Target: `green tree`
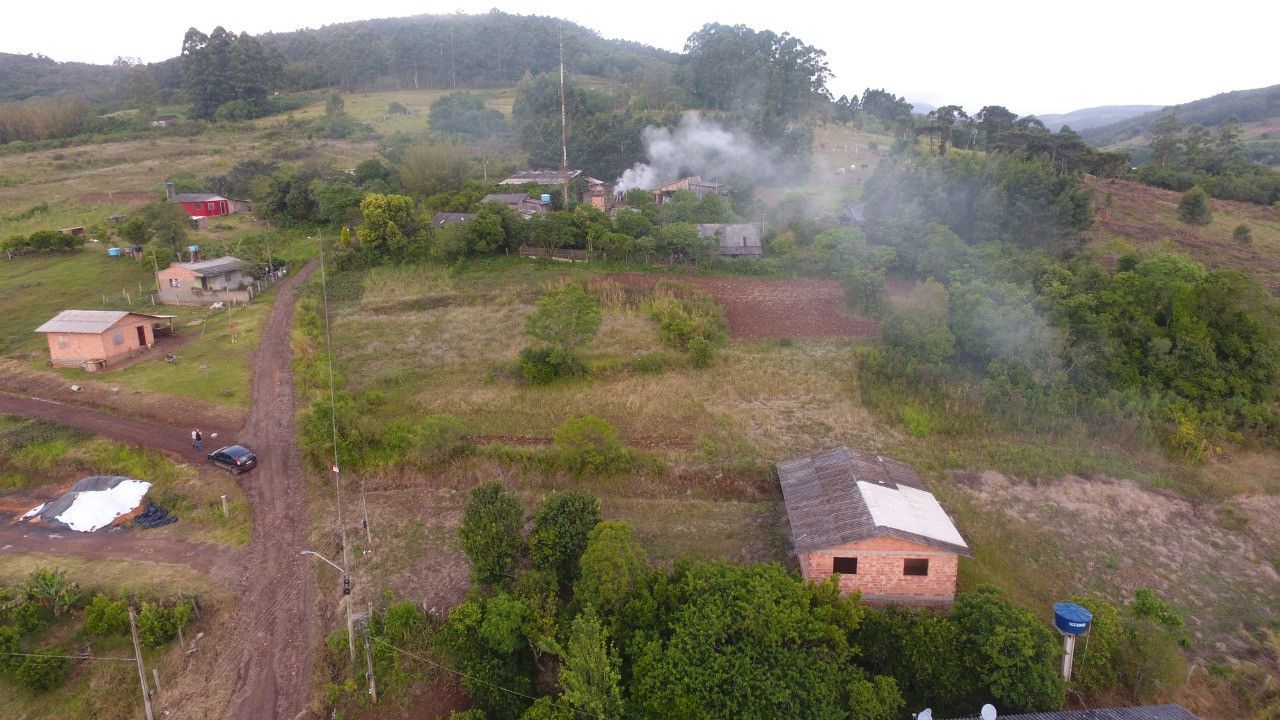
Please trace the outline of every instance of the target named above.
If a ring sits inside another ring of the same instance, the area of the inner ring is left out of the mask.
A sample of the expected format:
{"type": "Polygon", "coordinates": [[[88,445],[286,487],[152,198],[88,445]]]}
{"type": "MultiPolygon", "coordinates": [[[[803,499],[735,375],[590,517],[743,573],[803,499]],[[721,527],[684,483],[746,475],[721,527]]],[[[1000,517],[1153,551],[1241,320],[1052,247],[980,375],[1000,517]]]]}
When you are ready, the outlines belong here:
{"type": "Polygon", "coordinates": [[[466,92],[456,92],[439,97],[431,104],[429,112],[429,124],[433,132],[448,135],[459,135],[476,139],[485,139],[507,133],[507,122],[501,111],[487,108],[481,96],[466,92]]]}
{"type": "Polygon", "coordinates": [[[1167,109],[1147,129],[1147,133],[1153,138],[1150,145],[1155,163],[1161,167],[1179,162],[1182,148],[1180,135],[1184,127],[1173,109],[1167,109]]]}
{"type": "Polygon", "coordinates": [[[622,700],[620,662],[610,643],[607,632],[593,608],[589,605],[572,621],[559,674],[563,701],[576,712],[603,720],[619,720],[625,716],[622,700]]]}
{"type": "Polygon", "coordinates": [[[158,94],[158,88],[152,73],[145,65],[135,65],[130,69],[129,76],[130,90],[133,104],[138,110],[138,114],[141,119],[148,122],[155,117],[158,94]]]}
{"type": "Polygon", "coordinates": [[[960,629],[951,618],[930,610],[905,608],[892,606],[880,611],[868,610],[853,639],[862,649],[860,664],[874,674],[892,677],[910,708],[931,707],[940,712],[962,710],[962,701],[972,693],[971,671],[963,664],[960,629]]]}
{"type": "Polygon", "coordinates": [[[534,567],[553,574],[558,580],[561,587],[569,588],[578,577],[580,559],[587,546],[590,532],[600,522],[599,501],[595,496],[582,492],[570,490],[551,494],[539,507],[534,515],[529,540],[530,555],[534,567]]]}
{"type": "Polygon", "coordinates": [[[475,165],[466,149],[460,146],[446,143],[427,143],[413,146],[405,154],[398,166],[398,177],[405,190],[417,197],[425,197],[456,188],[475,175],[475,165]]]}
{"type": "Polygon", "coordinates": [[[24,593],[27,598],[52,611],[55,617],[62,615],[78,602],[81,594],[77,584],[68,579],[66,571],[45,568],[32,572],[25,581],[24,593]]]}
{"type": "Polygon", "coordinates": [[[571,283],[546,293],[536,301],[534,311],[526,320],[526,332],[534,338],[565,352],[570,353],[594,337],[598,331],[601,323],[601,309],[598,301],[579,284],[571,283]]]}
{"type": "Polygon", "coordinates": [[[949,294],[945,286],[933,280],[928,280],[917,288],[915,298],[907,305],[891,312],[885,320],[882,332],[886,345],[892,350],[911,360],[927,364],[939,364],[955,353],[955,338],[949,327],[949,294]]]}
{"type": "Polygon", "coordinates": [[[494,480],[475,486],[463,510],[463,518],[457,534],[470,562],[474,581],[484,585],[495,584],[511,576],[524,547],[521,531],[524,523],[523,508],[514,494],[504,490],[502,484],[494,480]]]}
{"type": "Polygon", "coordinates": [[[1208,194],[1199,186],[1195,186],[1182,195],[1179,201],[1177,210],[1179,219],[1188,224],[1207,225],[1212,221],[1212,214],[1208,194]]]}
{"type": "Polygon", "coordinates": [[[612,617],[622,610],[630,596],[647,583],[653,573],[646,551],[635,538],[631,527],[624,523],[615,521],[601,521],[589,533],[587,546],[580,559],[580,575],[574,586],[575,600],[592,605],[605,617],[612,617]]]}
{"type": "Polygon", "coordinates": [[[981,694],[1011,713],[1061,709],[1065,700],[1066,686],[1057,667],[1061,650],[1055,634],[1029,611],[1014,606],[1001,598],[994,588],[984,587],[957,595],[952,615],[961,632],[961,651],[965,664],[976,676],[981,694]]]}
{"type": "Polygon", "coordinates": [[[356,230],[356,238],[362,248],[376,256],[392,259],[405,259],[410,256],[419,228],[418,219],[414,210],[412,198],[402,195],[386,195],[371,193],[364,196],[360,203],[360,212],[363,220],[356,230]]]}

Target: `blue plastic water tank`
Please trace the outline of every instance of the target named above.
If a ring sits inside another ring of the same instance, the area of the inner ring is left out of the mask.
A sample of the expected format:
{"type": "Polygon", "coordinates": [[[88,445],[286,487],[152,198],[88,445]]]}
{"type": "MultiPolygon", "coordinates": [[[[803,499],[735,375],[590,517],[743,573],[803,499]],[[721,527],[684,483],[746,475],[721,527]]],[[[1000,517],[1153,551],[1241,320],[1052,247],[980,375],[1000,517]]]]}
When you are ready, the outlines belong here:
{"type": "Polygon", "coordinates": [[[188,248],[189,252],[196,252],[200,249],[198,245],[189,245],[188,248]]]}
{"type": "Polygon", "coordinates": [[[120,257],[122,253],[121,248],[117,247],[109,247],[107,251],[110,257],[120,257]]]}
{"type": "Polygon", "coordinates": [[[551,203],[551,194],[541,194],[541,203],[551,203]]]}
{"type": "Polygon", "coordinates": [[[1055,625],[1060,632],[1072,635],[1080,635],[1088,632],[1092,619],[1092,612],[1077,604],[1066,602],[1059,602],[1053,604],[1055,619],[1055,625]]]}

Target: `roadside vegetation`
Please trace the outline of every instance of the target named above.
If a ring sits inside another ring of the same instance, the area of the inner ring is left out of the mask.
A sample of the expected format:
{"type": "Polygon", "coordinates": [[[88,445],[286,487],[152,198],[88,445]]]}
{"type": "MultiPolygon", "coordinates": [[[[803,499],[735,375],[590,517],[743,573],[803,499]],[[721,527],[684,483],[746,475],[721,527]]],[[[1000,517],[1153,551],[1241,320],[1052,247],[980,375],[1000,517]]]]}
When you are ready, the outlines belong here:
{"type": "Polygon", "coordinates": [[[145,663],[167,673],[177,666],[170,651],[179,644],[180,631],[188,643],[194,641],[197,620],[196,597],[184,597],[173,590],[128,596],[109,589],[82,586],[56,566],[34,570],[19,583],[0,586],[0,688],[0,711],[8,717],[55,718],[85,715],[100,718],[128,718],[136,716],[140,693],[131,640],[128,608],[131,603],[137,610],[138,633],[145,663]]]}

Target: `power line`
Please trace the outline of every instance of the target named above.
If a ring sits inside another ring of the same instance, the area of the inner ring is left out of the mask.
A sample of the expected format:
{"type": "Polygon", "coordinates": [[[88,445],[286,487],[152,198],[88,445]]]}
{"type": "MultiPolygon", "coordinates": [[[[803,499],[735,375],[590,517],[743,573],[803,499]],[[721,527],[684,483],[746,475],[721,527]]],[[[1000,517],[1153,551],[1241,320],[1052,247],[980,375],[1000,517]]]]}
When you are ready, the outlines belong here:
{"type": "Polygon", "coordinates": [[[110,657],[79,655],[56,655],[41,653],[0,652],[0,655],[26,657],[44,657],[79,660],[117,661],[136,662],[136,657],[110,657]]]}

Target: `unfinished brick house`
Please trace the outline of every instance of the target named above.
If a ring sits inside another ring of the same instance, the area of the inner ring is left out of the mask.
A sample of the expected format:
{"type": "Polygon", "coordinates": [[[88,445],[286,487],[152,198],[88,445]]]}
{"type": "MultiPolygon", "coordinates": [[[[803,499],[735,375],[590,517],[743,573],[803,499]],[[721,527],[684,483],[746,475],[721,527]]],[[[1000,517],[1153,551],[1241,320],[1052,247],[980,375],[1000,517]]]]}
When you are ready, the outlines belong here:
{"type": "Polygon", "coordinates": [[[253,298],[253,284],[243,271],[243,262],[237,258],[225,256],[211,260],[183,263],[174,263],[157,273],[157,299],[164,304],[192,306],[208,305],[216,302],[247,303],[253,298]]]}
{"type": "Polygon", "coordinates": [[[867,603],[947,607],[954,600],[959,556],[972,557],[964,538],[915,470],[906,463],[842,447],[779,463],[777,469],[791,530],[791,544],[805,579],[820,582],[834,575],[842,592],[858,591],[867,603]]]}
{"type": "Polygon", "coordinates": [[[153,346],[155,341],[155,325],[159,323],[171,324],[173,316],[135,313],[125,311],[65,310],[38,328],[34,332],[45,334],[50,354],[50,364],[56,367],[82,367],[92,373],[117,364],[130,356],[153,346]]]}

